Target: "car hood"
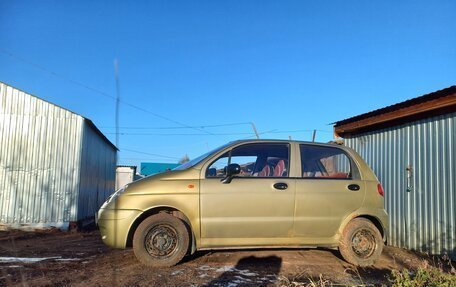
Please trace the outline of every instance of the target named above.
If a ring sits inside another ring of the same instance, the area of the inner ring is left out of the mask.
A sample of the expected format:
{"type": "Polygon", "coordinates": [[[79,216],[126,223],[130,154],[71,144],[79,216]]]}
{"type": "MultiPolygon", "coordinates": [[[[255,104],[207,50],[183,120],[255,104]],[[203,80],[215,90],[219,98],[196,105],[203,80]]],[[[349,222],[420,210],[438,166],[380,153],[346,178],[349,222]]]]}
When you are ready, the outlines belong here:
{"type": "Polygon", "coordinates": [[[195,180],[199,180],[200,173],[199,169],[190,168],[185,170],[173,170],[161,173],[144,178],[131,183],[126,186],[125,194],[148,193],[152,193],[163,192],[163,186],[168,184],[167,182],[175,181],[177,182],[182,181],[195,180]]]}

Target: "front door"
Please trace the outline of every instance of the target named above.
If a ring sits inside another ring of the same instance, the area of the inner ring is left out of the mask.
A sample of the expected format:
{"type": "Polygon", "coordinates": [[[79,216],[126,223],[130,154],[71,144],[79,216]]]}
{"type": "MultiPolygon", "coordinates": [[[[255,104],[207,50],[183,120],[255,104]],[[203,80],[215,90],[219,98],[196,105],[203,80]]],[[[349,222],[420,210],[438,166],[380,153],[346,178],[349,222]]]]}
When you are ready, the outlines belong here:
{"type": "Polygon", "coordinates": [[[244,144],[233,148],[218,158],[211,161],[202,170],[200,190],[201,210],[201,234],[203,247],[232,246],[251,246],[268,244],[272,245],[279,244],[278,238],[286,238],[291,236],[293,221],[295,185],[295,179],[288,178],[289,170],[290,145],[286,143],[254,143],[252,144],[244,144]],[[234,163],[239,164],[242,172],[229,183],[222,183],[221,179],[225,176],[225,166],[234,163]]]}

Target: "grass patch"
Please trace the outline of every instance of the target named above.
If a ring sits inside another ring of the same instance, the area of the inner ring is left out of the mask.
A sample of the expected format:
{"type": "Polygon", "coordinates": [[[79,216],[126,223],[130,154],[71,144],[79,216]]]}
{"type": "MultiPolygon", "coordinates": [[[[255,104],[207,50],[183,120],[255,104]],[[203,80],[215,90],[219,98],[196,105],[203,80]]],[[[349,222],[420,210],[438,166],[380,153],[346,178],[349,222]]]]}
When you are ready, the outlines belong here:
{"type": "Polygon", "coordinates": [[[437,267],[429,265],[426,260],[423,264],[423,266],[414,271],[410,271],[406,269],[401,271],[393,270],[389,279],[392,287],[451,287],[456,286],[456,272],[452,265],[450,260],[447,273],[442,265],[437,267]]]}
{"type": "Polygon", "coordinates": [[[451,261],[449,260],[445,262],[440,261],[437,266],[430,265],[429,262],[424,260],[421,266],[416,269],[411,270],[407,269],[397,270],[393,270],[388,275],[383,278],[376,278],[375,282],[372,281],[373,278],[366,278],[355,268],[350,268],[350,273],[352,278],[359,283],[353,284],[354,283],[348,284],[339,282],[335,282],[326,278],[325,279],[321,273],[318,278],[312,278],[302,274],[293,278],[288,278],[284,276],[279,276],[277,285],[281,287],[322,287],[345,286],[381,286],[404,287],[456,287],[456,270],[452,265],[451,261]]]}

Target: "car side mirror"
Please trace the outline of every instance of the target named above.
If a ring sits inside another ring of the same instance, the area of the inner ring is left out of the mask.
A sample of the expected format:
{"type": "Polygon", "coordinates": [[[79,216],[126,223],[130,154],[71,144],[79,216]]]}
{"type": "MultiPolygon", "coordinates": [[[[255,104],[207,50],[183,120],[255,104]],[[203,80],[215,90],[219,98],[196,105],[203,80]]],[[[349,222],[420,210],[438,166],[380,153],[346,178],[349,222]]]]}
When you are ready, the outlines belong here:
{"type": "Polygon", "coordinates": [[[207,176],[210,177],[216,177],[217,173],[217,172],[216,168],[209,168],[207,171],[207,176]]]}
{"type": "Polygon", "coordinates": [[[226,176],[221,181],[222,183],[229,184],[235,175],[239,174],[241,170],[241,168],[239,164],[232,163],[234,164],[229,164],[226,168],[226,176]]]}

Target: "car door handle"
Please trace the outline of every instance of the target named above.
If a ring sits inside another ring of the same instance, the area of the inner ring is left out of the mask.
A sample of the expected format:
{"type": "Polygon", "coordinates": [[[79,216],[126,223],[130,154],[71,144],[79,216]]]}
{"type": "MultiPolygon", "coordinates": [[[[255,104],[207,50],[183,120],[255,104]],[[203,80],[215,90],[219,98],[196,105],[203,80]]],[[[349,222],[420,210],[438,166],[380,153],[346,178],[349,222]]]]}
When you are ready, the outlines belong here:
{"type": "Polygon", "coordinates": [[[360,186],[357,184],[350,184],[350,186],[349,184],[347,188],[350,190],[355,191],[356,191],[360,190],[360,186]]]}
{"type": "Polygon", "coordinates": [[[288,185],[286,183],[278,182],[280,183],[276,183],[272,186],[276,189],[279,190],[284,190],[288,188],[288,185]]]}

